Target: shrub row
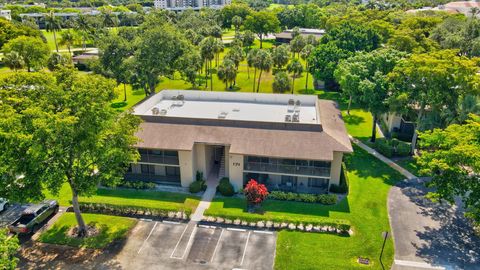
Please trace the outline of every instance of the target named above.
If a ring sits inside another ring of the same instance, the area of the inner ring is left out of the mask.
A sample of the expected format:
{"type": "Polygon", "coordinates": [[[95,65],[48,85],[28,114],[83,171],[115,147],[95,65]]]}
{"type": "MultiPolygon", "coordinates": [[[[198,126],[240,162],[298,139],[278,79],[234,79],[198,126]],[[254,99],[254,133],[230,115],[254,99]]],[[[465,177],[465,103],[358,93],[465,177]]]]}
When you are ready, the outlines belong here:
{"type": "Polygon", "coordinates": [[[138,181],[123,181],[116,185],[107,184],[103,184],[104,186],[112,188],[118,187],[135,189],[139,190],[150,189],[154,189],[156,188],[156,184],[152,182],[138,181]]]}
{"type": "Polygon", "coordinates": [[[328,205],[332,205],[337,203],[337,196],[334,194],[321,194],[317,195],[313,194],[307,194],[287,192],[277,191],[271,191],[268,197],[270,199],[281,200],[292,201],[312,203],[318,203],[328,205]]]}
{"type": "Polygon", "coordinates": [[[99,203],[91,203],[79,202],[79,205],[82,212],[103,214],[121,216],[136,217],[141,216],[169,218],[186,219],[191,215],[192,211],[191,209],[185,209],[163,208],[164,209],[157,208],[153,208],[133,206],[116,205],[99,203]]]}
{"type": "Polygon", "coordinates": [[[263,228],[282,229],[297,230],[317,232],[330,232],[342,234],[349,234],[351,227],[350,221],[340,219],[320,218],[314,218],[310,219],[306,218],[295,220],[286,220],[282,218],[277,218],[267,219],[260,217],[245,217],[239,218],[232,215],[217,215],[215,216],[205,216],[203,221],[218,223],[230,224],[244,226],[256,227],[263,228]]]}
{"type": "Polygon", "coordinates": [[[376,141],[372,146],[372,147],[383,155],[389,158],[396,156],[399,157],[410,156],[410,152],[411,148],[409,143],[404,142],[397,139],[393,139],[389,140],[384,138],[380,138],[376,140],[376,141]]]}
{"type": "Polygon", "coordinates": [[[205,191],[207,187],[205,181],[206,180],[198,180],[193,182],[192,182],[189,187],[189,192],[193,193],[197,193],[201,191],[205,191]]]}
{"type": "Polygon", "coordinates": [[[217,190],[221,195],[226,196],[233,196],[235,193],[233,185],[230,183],[229,178],[225,177],[221,179],[218,186],[217,185],[217,190]]]}

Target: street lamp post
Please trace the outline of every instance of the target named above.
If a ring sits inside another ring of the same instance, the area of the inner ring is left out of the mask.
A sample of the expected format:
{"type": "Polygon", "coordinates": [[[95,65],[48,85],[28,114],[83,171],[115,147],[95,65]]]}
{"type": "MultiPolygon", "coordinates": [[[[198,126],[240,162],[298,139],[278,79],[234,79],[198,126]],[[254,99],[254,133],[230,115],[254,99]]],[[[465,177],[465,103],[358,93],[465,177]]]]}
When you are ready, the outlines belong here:
{"type": "Polygon", "coordinates": [[[385,270],[382,260],[382,256],[384,251],[384,246],[385,248],[386,241],[389,236],[389,232],[387,231],[383,232],[382,231],[382,236],[384,239],[381,251],[379,260],[383,270],[385,270]]]}

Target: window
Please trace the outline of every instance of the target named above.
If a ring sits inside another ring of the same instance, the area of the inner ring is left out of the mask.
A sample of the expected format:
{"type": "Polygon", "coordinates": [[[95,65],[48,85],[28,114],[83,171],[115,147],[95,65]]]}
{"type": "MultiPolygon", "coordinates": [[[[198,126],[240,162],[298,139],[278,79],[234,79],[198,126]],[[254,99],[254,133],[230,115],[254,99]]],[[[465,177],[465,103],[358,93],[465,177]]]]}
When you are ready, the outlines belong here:
{"type": "Polygon", "coordinates": [[[160,150],[151,150],[151,154],[157,156],[161,156],[162,155],[162,151],[160,150]]]}
{"type": "Polygon", "coordinates": [[[155,174],[155,170],[154,165],[142,164],[141,165],[141,173],[144,174],[153,175],[155,174]]]}
{"type": "Polygon", "coordinates": [[[178,157],[178,152],[176,151],[164,151],[164,155],[167,156],[174,157],[178,157]]]}
{"type": "Polygon", "coordinates": [[[166,176],[179,176],[180,174],[180,169],[179,167],[175,167],[167,166],[165,167],[166,171],[166,176]]]}
{"type": "Polygon", "coordinates": [[[282,175],[281,177],[281,181],[282,185],[291,186],[296,186],[297,182],[297,177],[293,176],[282,175]]]}
{"type": "Polygon", "coordinates": [[[308,181],[308,186],[310,187],[323,188],[328,189],[329,181],[328,179],[322,178],[309,178],[308,181]]]}

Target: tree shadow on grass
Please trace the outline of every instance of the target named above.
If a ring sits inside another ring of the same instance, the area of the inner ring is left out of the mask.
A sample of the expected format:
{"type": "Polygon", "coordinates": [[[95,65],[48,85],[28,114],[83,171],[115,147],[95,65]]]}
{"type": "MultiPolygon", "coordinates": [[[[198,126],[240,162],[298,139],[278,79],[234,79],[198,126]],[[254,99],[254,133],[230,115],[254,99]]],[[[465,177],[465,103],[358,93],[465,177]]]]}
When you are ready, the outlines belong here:
{"type": "Polygon", "coordinates": [[[119,102],[113,102],[111,105],[112,108],[118,109],[126,107],[128,104],[127,102],[123,101],[119,102]]]}
{"type": "Polygon", "coordinates": [[[348,125],[359,125],[366,122],[364,118],[357,115],[352,115],[353,114],[349,115],[344,115],[343,118],[344,122],[348,125]]]}

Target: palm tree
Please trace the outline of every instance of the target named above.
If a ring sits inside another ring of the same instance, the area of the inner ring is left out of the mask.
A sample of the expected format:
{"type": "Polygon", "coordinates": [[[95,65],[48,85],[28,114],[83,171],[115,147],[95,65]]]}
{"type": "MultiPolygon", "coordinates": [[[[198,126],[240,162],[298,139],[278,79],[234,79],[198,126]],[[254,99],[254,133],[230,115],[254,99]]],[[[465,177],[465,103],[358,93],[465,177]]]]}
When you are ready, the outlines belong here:
{"type": "Polygon", "coordinates": [[[300,53],[301,54],[301,58],[305,61],[305,67],[306,75],[305,90],[309,89],[308,88],[308,84],[309,66],[309,57],[315,48],[312,44],[307,44],[302,50],[300,53]]]}
{"type": "MultiPolygon", "coordinates": [[[[258,48],[254,48],[248,52],[247,58],[247,62],[248,68],[253,67],[254,67],[254,71],[253,86],[253,92],[255,92],[256,73],[256,71],[257,71],[255,62],[257,61],[257,55],[259,50],[258,48]]],[[[248,79],[249,77],[249,70],[248,72],[248,79]]]]}
{"type": "Polygon", "coordinates": [[[237,36],[239,33],[240,28],[243,22],[243,21],[242,17],[241,17],[237,15],[236,15],[232,17],[232,24],[234,25],[235,29],[235,35],[237,36]]]}
{"type": "Polygon", "coordinates": [[[233,84],[231,84],[235,81],[237,74],[237,70],[236,72],[235,64],[232,60],[228,59],[224,59],[223,63],[218,67],[217,75],[219,79],[223,81],[225,84],[226,90],[227,88],[231,89],[233,88],[233,84]],[[228,83],[230,83],[230,86],[228,87],[228,83]]]}
{"type": "Polygon", "coordinates": [[[105,10],[107,11],[104,11],[102,15],[103,15],[102,23],[104,27],[114,27],[117,25],[118,21],[118,17],[109,10],[105,10]]]}
{"type": "Polygon", "coordinates": [[[287,67],[288,72],[291,73],[292,79],[292,94],[294,93],[295,83],[295,79],[296,77],[301,75],[303,71],[303,67],[302,65],[298,59],[295,59],[291,61],[287,67]]]}
{"type": "MultiPolygon", "coordinates": [[[[209,70],[209,62],[210,64],[210,70],[212,65],[212,61],[215,57],[215,53],[214,49],[215,45],[215,38],[211,37],[207,37],[202,40],[199,45],[202,59],[205,61],[205,88],[207,87],[209,70]]],[[[213,90],[213,86],[211,84],[211,90],[213,90]]]]}
{"type": "Polygon", "coordinates": [[[222,41],[217,39],[215,39],[213,44],[213,48],[215,55],[215,66],[218,66],[219,64],[219,57],[220,53],[224,51],[224,46],[222,41]]]}
{"type": "Polygon", "coordinates": [[[92,26],[91,26],[90,22],[86,16],[80,14],[77,19],[75,24],[75,28],[80,34],[82,38],[82,49],[85,50],[86,50],[86,40],[89,34],[92,30],[92,26]]]}
{"type": "Polygon", "coordinates": [[[56,51],[59,52],[57,40],[56,35],[56,31],[62,30],[61,29],[61,23],[59,19],[59,18],[54,15],[53,11],[50,11],[50,13],[46,14],[45,19],[45,27],[47,32],[53,32],[55,45],[56,47],[56,51]]]}
{"type": "MultiPolygon", "coordinates": [[[[245,58],[245,54],[243,50],[240,46],[233,46],[226,54],[224,59],[228,59],[234,62],[236,71],[238,72],[240,62],[242,62],[245,58]]],[[[236,85],[236,81],[234,81],[234,85],[236,85]]]]}
{"type": "Polygon", "coordinates": [[[25,63],[22,56],[17,52],[15,51],[11,51],[11,52],[6,54],[3,59],[4,62],[8,67],[16,72],[19,69],[23,68],[25,64],[25,63]]]}
{"type": "Polygon", "coordinates": [[[256,56],[255,67],[260,70],[258,79],[257,88],[257,93],[259,92],[259,88],[261,79],[262,71],[269,72],[273,64],[273,61],[271,55],[268,51],[264,50],[259,50],[256,56]]]}
{"type": "Polygon", "coordinates": [[[68,30],[61,33],[60,45],[62,45],[66,46],[69,52],[69,55],[71,55],[71,49],[72,45],[76,42],[76,36],[74,32],[70,30],[68,30]]]}

